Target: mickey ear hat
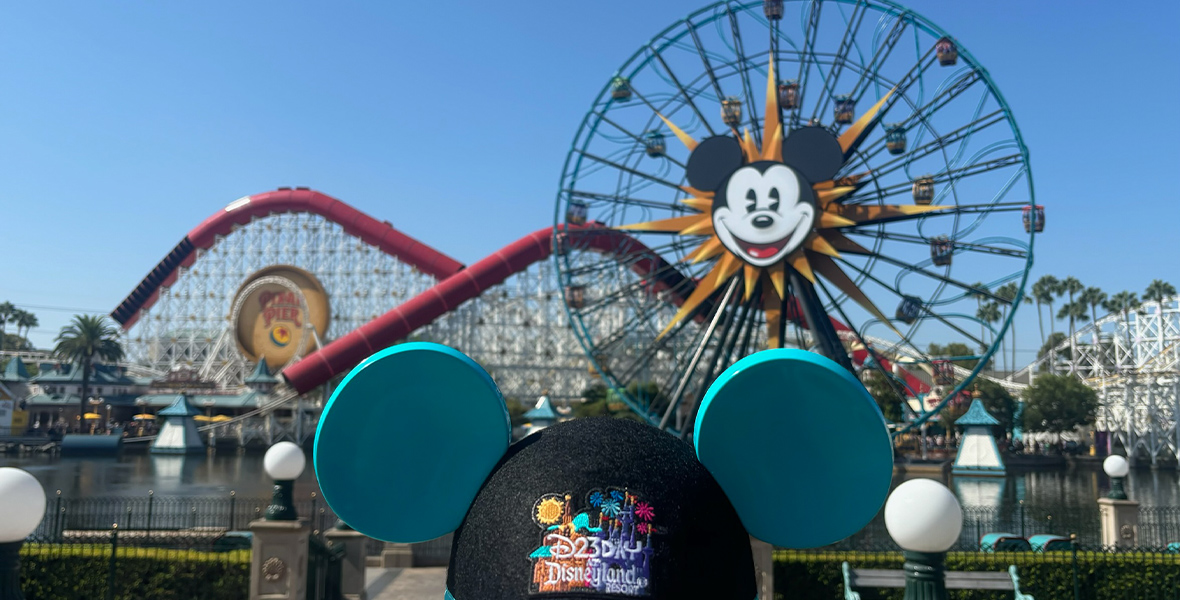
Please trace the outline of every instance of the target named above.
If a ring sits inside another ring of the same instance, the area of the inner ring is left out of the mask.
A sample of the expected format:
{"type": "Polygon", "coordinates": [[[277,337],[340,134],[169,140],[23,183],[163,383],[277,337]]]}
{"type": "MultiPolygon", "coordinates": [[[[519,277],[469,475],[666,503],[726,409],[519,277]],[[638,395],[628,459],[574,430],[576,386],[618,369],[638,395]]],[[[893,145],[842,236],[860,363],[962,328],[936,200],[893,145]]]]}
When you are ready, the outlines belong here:
{"type": "Polygon", "coordinates": [[[360,532],[386,541],[414,543],[456,531],[447,585],[454,600],[471,600],[647,597],[674,600],[749,600],[755,593],[747,533],[780,547],[812,547],[835,542],[858,530],[877,513],[887,494],[892,472],[891,444],[881,414],[861,383],[829,359],[798,350],[770,350],[746,357],[725,371],[709,389],[697,415],[695,448],[655,428],[619,419],[584,419],[552,426],[509,447],[510,426],[502,397],[488,374],[462,353],[433,343],[402,344],[375,354],[347,375],[324,410],[316,436],[314,463],[324,497],[339,517],[360,532]]]}

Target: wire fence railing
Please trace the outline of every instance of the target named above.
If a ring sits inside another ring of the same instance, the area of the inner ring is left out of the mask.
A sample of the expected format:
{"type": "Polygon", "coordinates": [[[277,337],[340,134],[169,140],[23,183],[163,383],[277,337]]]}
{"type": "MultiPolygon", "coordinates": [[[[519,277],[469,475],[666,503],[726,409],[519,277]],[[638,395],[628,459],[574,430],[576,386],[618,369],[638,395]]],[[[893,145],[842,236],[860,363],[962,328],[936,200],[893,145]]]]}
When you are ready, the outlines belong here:
{"type": "MultiPolygon", "coordinates": [[[[109,530],[115,525],[122,532],[187,531],[238,531],[247,529],[250,522],[264,517],[271,498],[242,498],[232,491],[224,496],[178,497],[159,496],[151,492],[143,496],[117,497],[66,498],[59,493],[49,498],[45,517],[32,537],[65,541],[72,537],[85,537],[90,531],[109,530]]],[[[337,517],[317,493],[313,492],[305,497],[296,499],[294,503],[298,515],[309,520],[314,533],[319,534],[337,524],[337,517]]]]}

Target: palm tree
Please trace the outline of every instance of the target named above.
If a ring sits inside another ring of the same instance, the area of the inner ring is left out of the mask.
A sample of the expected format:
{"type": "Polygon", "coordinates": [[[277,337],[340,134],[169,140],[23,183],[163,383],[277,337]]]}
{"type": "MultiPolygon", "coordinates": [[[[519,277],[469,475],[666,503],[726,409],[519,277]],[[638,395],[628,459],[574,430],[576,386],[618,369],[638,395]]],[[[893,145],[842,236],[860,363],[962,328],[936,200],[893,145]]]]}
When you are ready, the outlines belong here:
{"type": "MultiPolygon", "coordinates": [[[[981,305],[977,312],[977,318],[981,319],[981,324],[986,323],[990,324],[1002,320],[1002,314],[996,302],[989,302],[981,305]]],[[[993,361],[993,373],[995,363],[993,361]]],[[[994,333],[993,335],[993,344],[994,342],[994,333]]]]}
{"type": "MultiPolygon", "coordinates": [[[[983,301],[986,296],[974,291],[967,291],[968,295],[975,298],[977,302],[977,318],[979,312],[983,310],[983,301]]],[[[986,284],[976,281],[971,287],[978,290],[988,290],[986,284]]],[[[981,323],[981,336],[980,341],[983,342],[986,336],[986,333],[984,323],[981,323]]]]}
{"type": "Polygon", "coordinates": [[[2,349],[3,343],[6,338],[6,327],[7,323],[12,321],[16,308],[11,302],[6,301],[0,304],[0,349],[2,349]]]}
{"type": "MultiPolygon", "coordinates": [[[[1083,291],[1085,287],[1079,280],[1072,276],[1070,276],[1060,281],[1058,289],[1058,295],[1068,295],[1068,301],[1071,306],[1075,303],[1075,295],[1083,291]]],[[[1078,310],[1072,308],[1066,311],[1063,306],[1063,310],[1059,311],[1057,318],[1061,319],[1064,318],[1069,318],[1069,335],[1071,351],[1071,356],[1077,356],[1075,333],[1075,318],[1078,310]],[[1063,313],[1066,317],[1061,316],[1063,313]]]]}
{"type": "Polygon", "coordinates": [[[27,340],[31,328],[39,326],[39,322],[37,318],[33,313],[21,310],[18,316],[17,315],[16,323],[18,327],[18,336],[25,338],[27,340]],[[24,333],[20,335],[20,328],[24,328],[24,333]]]}
{"type": "Polygon", "coordinates": [[[1163,301],[1177,294],[1176,290],[1171,284],[1159,279],[1155,279],[1149,284],[1144,293],[1143,297],[1144,301],[1153,302],[1157,302],[1157,315],[1160,320],[1159,335],[1159,351],[1163,353],[1164,347],[1164,342],[1165,328],[1163,325],[1163,301]]]}
{"type": "MultiPolygon", "coordinates": [[[[1034,299],[1037,305],[1038,313],[1038,319],[1042,343],[1043,346],[1046,340],[1043,328],[1042,310],[1041,305],[1046,303],[1049,307],[1050,316],[1052,317],[1053,311],[1053,302],[1059,282],[1053,275],[1044,275],[1033,284],[1032,293],[1034,299]]],[[[1053,331],[1053,322],[1051,318],[1051,334],[1053,331]]]]}
{"type": "Polygon", "coordinates": [[[1096,324],[1098,320],[1096,312],[1096,308],[1104,304],[1108,297],[1106,293],[1095,287],[1087,287],[1081,294],[1079,298],[1081,302],[1089,305],[1092,319],[1096,324]]]}
{"type": "Polygon", "coordinates": [[[1160,311],[1162,314],[1162,302],[1172,296],[1176,295],[1176,289],[1170,284],[1162,280],[1156,279],[1151,282],[1146,289],[1143,296],[1143,301],[1156,302],[1159,306],[1160,311]]]}
{"type": "Polygon", "coordinates": [[[118,339],[118,330],[107,322],[105,316],[76,315],[71,323],[62,329],[56,340],[55,355],[76,365],[82,370],[82,379],[79,420],[79,430],[81,432],[86,411],[92,365],[95,359],[111,362],[123,359],[124,353],[118,339]]]}
{"type": "Polygon", "coordinates": [[[1077,352],[1076,343],[1073,334],[1075,323],[1087,321],[1089,318],[1087,305],[1083,301],[1065,303],[1058,312],[1057,319],[1068,319],[1071,333],[1070,338],[1071,366],[1071,371],[1076,367],[1071,358],[1078,356],[1077,352]]]}
{"type": "MultiPolygon", "coordinates": [[[[1004,305],[1004,318],[1007,318],[1008,310],[1016,310],[1016,295],[1019,290],[1019,285],[1015,282],[1010,282],[997,289],[996,296],[1009,302],[1004,305]]],[[[1014,318],[1011,324],[1012,330],[1012,334],[1009,339],[1009,345],[1011,349],[1011,365],[1013,372],[1017,367],[1016,351],[1016,324],[1014,318]]],[[[1026,303],[1029,302],[1029,297],[1023,297],[1022,301],[1026,303]]]]}
{"type": "Polygon", "coordinates": [[[1125,334],[1125,348],[1127,353],[1131,353],[1131,335],[1129,327],[1129,312],[1137,309],[1140,305],[1140,301],[1136,293],[1128,291],[1123,291],[1116,294],[1103,304],[1104,309],[1112,313],[1120,313],[1122,317],[1122,323],[1125,334]]]}

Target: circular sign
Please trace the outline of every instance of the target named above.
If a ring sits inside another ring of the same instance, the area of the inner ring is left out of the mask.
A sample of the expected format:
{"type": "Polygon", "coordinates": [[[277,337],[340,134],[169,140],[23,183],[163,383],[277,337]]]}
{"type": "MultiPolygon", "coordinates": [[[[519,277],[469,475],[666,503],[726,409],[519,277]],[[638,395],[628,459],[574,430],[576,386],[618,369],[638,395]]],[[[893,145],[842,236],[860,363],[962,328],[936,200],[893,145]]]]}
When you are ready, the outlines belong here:
{"type": "Polygon", "coordinates": [[[322,340],[328,327],[330,313],[327,293],[317,279],[309,272],[292,266],[280,265],[265,268],[252,274],[239,289],[235,296],[231,318],[236,341],[241,352],[250,360],[256,362],[264,358],[272,372],[282,368],[293,359],[303,355],[312,340],[312,332],[322,340]]]}

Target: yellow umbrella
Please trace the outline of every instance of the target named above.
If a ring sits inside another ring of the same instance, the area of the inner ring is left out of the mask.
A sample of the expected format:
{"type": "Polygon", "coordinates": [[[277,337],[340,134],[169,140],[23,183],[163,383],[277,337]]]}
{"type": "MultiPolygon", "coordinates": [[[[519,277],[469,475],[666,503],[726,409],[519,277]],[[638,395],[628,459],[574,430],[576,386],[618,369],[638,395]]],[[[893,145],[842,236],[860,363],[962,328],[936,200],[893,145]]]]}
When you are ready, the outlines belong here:
{"type": "Polygon", "coordinates": [[[85,413],[84,416],[85,419],[100,419],[101,417],[99,414],[95,413],[85,413]]]}
{"type": "Polygon", "coordinates": [[[133,420],[155,420],[155,416],[151,414],[141,413],[143,414],[138,414],[133,416],[133,420]]]}
{"type": "Polygon", "coordinates": [[[195,421],[204,422],[208,422],[212,420],[212,418],[208,416],[204,415],[197,415],[193,417],[195,421]]]}
{"type": "Polygon", "coordinates": [[[225,415],[216,415],[210,420],[213,422],[222,422],[231,421],[232,417],[225,415]]]}

